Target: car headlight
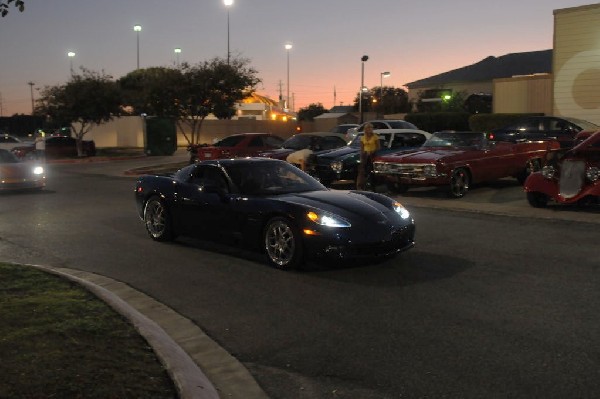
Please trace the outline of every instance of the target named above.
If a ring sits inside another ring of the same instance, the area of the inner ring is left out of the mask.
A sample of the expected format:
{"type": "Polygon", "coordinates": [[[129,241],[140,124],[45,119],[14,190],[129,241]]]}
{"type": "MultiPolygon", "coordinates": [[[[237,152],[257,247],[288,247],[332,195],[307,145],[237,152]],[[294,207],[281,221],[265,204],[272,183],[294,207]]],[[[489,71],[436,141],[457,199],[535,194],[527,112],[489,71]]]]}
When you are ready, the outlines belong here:
{"type": "Polygon", "coordinates": [[[432,164],[428,164],[423,167],[423,174],[428,177],[435,177],[438,175],[436,165],[432,164]]]}
{"type": "Polygon", "coordinates": [[[39,166],[37,166],[33,168],[33,174],[36,175],[40,175],[44,174],[44,170],[43,167],[39,166]]]}
{"type": "Polygon", "coordinates": [[[547,165],[549,166],[544,166],[542,169],[542,174],[544,178],[548,179],[552,179],[555,175],[556,171],[554,167],[547,165]]]}
{"type": "Polygon", "coordinates": [[[373,164],[373,168],[375,172],[381,173],[385,172],[387,168],[386,165],[386,164],[379,162],[374,162],[373,164]]]}
{"type": "Polygon", "coordinates": [[[336,215],[326,213],[311,211],[307,213],[308,219],[315,223],[323,226],[332,227],[349,227],[352,225],[348,221],[336,215]]]}
{"type": "Polygon", "coordinates": [[[335,161],[331,163],[331,169],[336,172],[340,172],[342,169],[343,164],[342,163],[341,161],[335,161]]]}
{"type": "Polygon", "coordinates": [[[600,168],[596,167],[591,167],[586,170],[586,175],[587,179],[593,182],[597,181],[600,177],[600,168]]]}
{"type": "Polygon", "coordinates": [[[410,218],[410,214],[408,210],[400,203],[398,202],[394,202],[393,207],[396,213],[398,213],[402,219],[406,219],[410,218]]]}

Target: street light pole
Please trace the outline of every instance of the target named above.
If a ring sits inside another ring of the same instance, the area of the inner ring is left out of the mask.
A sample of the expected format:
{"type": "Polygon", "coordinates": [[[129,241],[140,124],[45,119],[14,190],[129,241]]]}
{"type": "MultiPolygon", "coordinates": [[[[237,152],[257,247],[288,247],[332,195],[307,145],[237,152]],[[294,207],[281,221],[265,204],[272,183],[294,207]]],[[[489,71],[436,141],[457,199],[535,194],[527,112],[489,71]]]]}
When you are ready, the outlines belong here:
{"type": "Polygon", "coordinates": [[[383,111],[383,80],[384,76],[386,78],[390,76],[391,75],[390,72],[381,72],[380,75],[380,92],[379,99],[380,107],[383,111]]]}
{"type": "Polygon", "coordinates": [[[140,58],[139,51],[140,53],[139,44],[139,33],[142,29],[141,25],[135,25],[133,28],[136,33],[137,37],[137,69],[141,68],[140,67],[140,58]]]}
{"type": "Polygon", "coordinates": [[[290,100],[290,70],[289,55],[290,51],[292,48],[292,44],[289,43],[284,45],[287,53],[287,100],[285,108],[289,110],[290,100]]]}
{"type": "Polygon", "coordinates": [[[224,5],[226,6],[227,10],[227,63],[229,66],[230,62],[230,23],[229,10],[232,5],[233,5],[233,0],[224,0],[224,5]]]}
{"type": "Polygon", "coordinates": [[[361,57],[361,82],[359,94],[359,106],[360,124],[364,123],[363,117],[362,96],[363,91],[364,87],[364,64],[368,59],[369,58],[366,54],[361,57]]]}
{"type": "Polygon", "coordinates": [[[70,72],[72,76],[74,74],[73,63],[73,59],[76,54],[75,52],[69,51],[67,54],[70,60],[70,72]]]}
{"type": "Polygon", "coordinates": [[[34,101],[33,88],[35,84],[34,82],[30,81],[29,80],[28,85],[30,85],[31,99],[31,103],[32,111],[31,113],[33,116],[34,112],[34,101]]]}
{"type": "Polygon", "coordinates": [[[176,55],[176,66],[179,67],[179,55],[181,52],[182,51],[181,48],[175,48],[174,51],[176,55]]]}

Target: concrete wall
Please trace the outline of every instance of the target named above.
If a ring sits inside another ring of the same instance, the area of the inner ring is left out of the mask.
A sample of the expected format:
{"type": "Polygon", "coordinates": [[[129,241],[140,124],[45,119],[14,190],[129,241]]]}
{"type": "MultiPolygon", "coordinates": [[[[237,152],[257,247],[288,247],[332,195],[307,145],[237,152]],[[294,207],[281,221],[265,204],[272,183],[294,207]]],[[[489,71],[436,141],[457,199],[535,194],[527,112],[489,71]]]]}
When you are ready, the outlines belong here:
{"type": "Polygon", "coordinates": [[[546,74],[540,75],[521,76],[510,78],[495,79],[493,93],[493,113],[542,113],[546,115],[551,115],[553,111],[552,106],[552,75],[546,74]]]}
{"type": "Polygon", "coordinates": [[[554,79],[553,92],[553,114],[558,115],[575,117],[593,122],[600,125],[600,11],[600,4],[593,4],[584,6],[562,9],[554,11],[554,41],[553,64],[554,79]]]}

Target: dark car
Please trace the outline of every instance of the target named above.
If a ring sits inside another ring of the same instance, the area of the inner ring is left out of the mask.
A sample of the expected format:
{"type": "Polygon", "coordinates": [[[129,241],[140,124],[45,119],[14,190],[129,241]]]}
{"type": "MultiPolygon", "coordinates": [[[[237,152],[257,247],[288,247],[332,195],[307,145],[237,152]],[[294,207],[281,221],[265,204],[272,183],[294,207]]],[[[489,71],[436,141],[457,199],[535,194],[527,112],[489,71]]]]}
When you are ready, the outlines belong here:
{"type": "MultiPolygon", "coordinates": [[[[45,144],[45,157],[48,159],[54,159],[74,157],[78,157],[77,146],[77,141],[75,138],[66,136],[53,136],[44,138],[45,144]]],[[[11,151],[18,157],[24,159],[33,159],[35,156],[35,145],[30,145],[26,146],[16,147],[11,151]]],[[[92,140],[81,140],[83,155],[86,156],[96,156],[96,151],[95,142],[92,140]]]]}
{"type": "Polygon", "coordinates": [[[531,140],[541,140],[554,139],[559,141],[562,148],[571,148],[575,143],[575,137],[581,130],[598,130],[600,127],[590,122],[574,118],[565,117],[543,116],[533,116],[525,118],[514,124],[504,127],[496,129],[490,131],[490,138],[494,140],[516,142],[531,140]]]}
{"type": "Polygon", "coordinates": [[[224,138],[212,145],[204,146],[193,146],[188,149],[190,152],[190,163],[206,160],[227,158],[246,157],[256,156],[261,152],[281,147],[284,141],[281,137],[268,133],[241,133],[228,136],[224,138]]]}
{"type": "Polygon", "coordinates": [[[294,166],[284,161],[266,158],[239,158],[207,161],[187,166],[171,176],[142,176],[135,185],[135,197],[139,217],[143,220],[148,233],[155,241],[169,241],[180,235],[196,236],[211,239],[219,237],[266,252],[267,261],[273,266],[284,269],[302,266],[305,260],[314,258],[357,259],[386,258],[414,246],[415,225],[409,213],[400,203],[384,195],[368,192],[328,190],[313,178],[294,166]]]}
{"type": "Polygon", "coordinates": [[[346,134],[348,130],[353,128],[357,128],[360,126],[357,124],[341,124],[334,127],[330,130],[331,133],[335,133],[346,134]]]}
{"type": "Polygon", "coordinates": [[[22,162],[12,153],[5,149],[0,149],[0,191],[31,189],[41,189],[45,187],[46,182],[46,178],[44,170],[42,166],[26,162],[22,162]]]}
{"type": "MultiPolygon", "coordinates": [[[[313,155],[308,158],[307,167],[308,172],[326,185],[342,180],[355,180],[357,176],[359,161],[360,163],[360,142],[361,138],[364,133],[359,133],[349,145],[335,150],[313,155]]],[[[416,129],[386,129],[375,131],[381,141],[380,145],[381,149],[378,154],[410,149],[420,147],[431,135],[430,133],[416,129]]]]}
{"type": "Polygon", "coordinates": [[[560,204],[583,203],[590,202],[600,204],[600,132],[596,132],[570,150],[551,158],[548,163],[541,171],[531,174],[527,179],[524,186],[529,204],[534,207],[545,207],[550,200],[560,204]]]}
{"type": "Polygon", "coordinates": [[[403,192],[412,187],[435,186],[446,187],[449,195],[454,198],[463,197],[468,191],[472,183],[485,182],[507,177],[514,177],[523,182],[531,171],[541,168],[544,164],[548,154],[558,149],[559,145],[556,140],[513,143],[489,140],[489,135],[479,132],[454,132],[447,131],[435,133],[417,150],[389,154],[375,157],[374,168],[376,179],[381,182],[385,182],[392,191],[403,192]]]}
{"type": "Polygon", "coordinates": [[[338,148],[343,147],[347,144],[342,134],[326,132],[314,132],[310,133],[301,133],[294,135],[285,141],[280,148],[262,152],[258,156],[286,160],[289,155],[300,150],[310,149],[314,153],[318,153],[331,150],[338,148]]]}

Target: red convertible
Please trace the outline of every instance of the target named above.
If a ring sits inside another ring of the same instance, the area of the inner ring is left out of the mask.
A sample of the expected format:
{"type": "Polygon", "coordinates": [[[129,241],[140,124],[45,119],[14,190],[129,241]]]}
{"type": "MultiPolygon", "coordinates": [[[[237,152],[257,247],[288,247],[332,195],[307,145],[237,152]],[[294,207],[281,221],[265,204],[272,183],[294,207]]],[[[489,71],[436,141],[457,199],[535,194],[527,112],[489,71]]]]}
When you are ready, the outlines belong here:
{"type": "Polygon", "coordinates": [[[413,186],[447,186],[449,195],[454,198],[461,198],[467,193],[471,183],[478,183],[508,177],[516,177],[522,184],[531,171],[541,169],[549,151],[557,150],[561,147],[556,140],[513,143],[489,140],[488,134],[476,132],[436,132],[418,149],[406,152],[398,152],[378,157],[373,161],[376,182],[386,182],[390,191],[403,192],[413,186]]]}
{"type": "Polygon", "coordinates": [[[529,204],[535,207],[545,207],[551,199],[560,204],[595,202],[600,202],[600,131],[597,131],[568,151],[559,159],[555,157],[549,160],[548,164],[539,172],[531,174],[525,182],[525,189],[529,204]]]}

